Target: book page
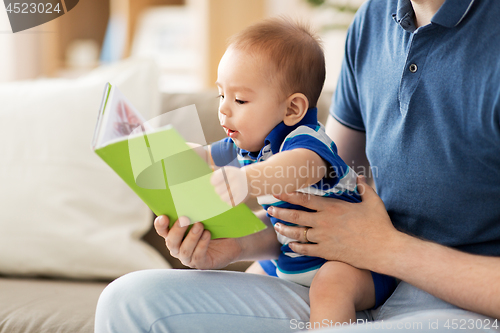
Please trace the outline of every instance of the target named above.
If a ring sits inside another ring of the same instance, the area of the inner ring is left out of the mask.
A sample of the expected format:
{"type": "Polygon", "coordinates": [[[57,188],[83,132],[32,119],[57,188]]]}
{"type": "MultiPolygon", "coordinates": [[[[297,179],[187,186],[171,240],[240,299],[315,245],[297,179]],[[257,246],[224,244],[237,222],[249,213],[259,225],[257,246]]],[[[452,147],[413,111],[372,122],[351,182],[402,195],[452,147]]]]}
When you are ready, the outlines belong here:
{"type": "Polygon", "coordinates": [[[135,108],[114,85],[110,94],[110,99],[104,111],[107,114],[103,114],[105,122],[101,130],[102,132],[97,146],[104,146],[109,143],[117,141],[117,139],[127,139],[134,129],[144,124],[145,120],[139,112],[135,108]]]}

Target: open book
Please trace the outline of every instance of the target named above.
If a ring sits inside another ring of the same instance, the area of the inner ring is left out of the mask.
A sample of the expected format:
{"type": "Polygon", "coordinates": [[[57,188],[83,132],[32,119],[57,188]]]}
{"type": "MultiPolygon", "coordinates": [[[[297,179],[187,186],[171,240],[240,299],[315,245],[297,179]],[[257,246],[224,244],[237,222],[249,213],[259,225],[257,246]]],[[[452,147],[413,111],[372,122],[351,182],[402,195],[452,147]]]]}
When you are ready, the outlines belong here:
{"type": "Polygon", "coordinates": [[[170,125],[162,126],[154,126],[152,121],[146,122],[140,114],[117,88],[108,83],[105,89],[92,144],[95,153],[103,159],[151,209],[157,215],[168,215],[173,225],[179,216],[188,216],[192,223],[200,221],[211,234],[212,238],[233,238],[245,236],[267,228],[244,203],[233,208],[221,200],[210,183],[212,170],[204,160],[192,149],[187,145],[183,137],[170,125]]]}

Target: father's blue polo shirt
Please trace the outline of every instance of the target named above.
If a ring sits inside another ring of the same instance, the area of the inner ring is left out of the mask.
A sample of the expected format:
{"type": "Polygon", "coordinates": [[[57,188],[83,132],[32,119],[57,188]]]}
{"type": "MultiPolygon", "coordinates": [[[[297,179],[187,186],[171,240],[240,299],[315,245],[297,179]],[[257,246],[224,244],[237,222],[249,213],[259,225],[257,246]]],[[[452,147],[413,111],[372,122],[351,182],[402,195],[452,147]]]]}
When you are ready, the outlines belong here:
{"type": "Polygon", "coordinates": [[[348,32],[344,61],[330,114],[348,127],[366,132],[366,154],[374,170],[376,187],[395,226],[411,234],[468,252],[500,256],[500,0],[446,0],[428,25],[415,30],[413,9],[409,0],[370,0],[362,6],[348,32]]]}

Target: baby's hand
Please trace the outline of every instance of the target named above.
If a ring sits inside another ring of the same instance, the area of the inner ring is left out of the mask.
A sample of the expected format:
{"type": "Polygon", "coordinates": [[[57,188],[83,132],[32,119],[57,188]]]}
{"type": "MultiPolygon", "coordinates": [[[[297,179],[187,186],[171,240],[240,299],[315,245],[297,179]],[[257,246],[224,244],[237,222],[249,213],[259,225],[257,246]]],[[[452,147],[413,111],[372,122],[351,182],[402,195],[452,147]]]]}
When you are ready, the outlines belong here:
{"type": "Polygon", "coordinates": [[[216,192],[221,198],[221,199],[233,207],[244,201],[247,197],[249,192],[248,187],[248,183],[245,170],[230,166],[221,168],[214,172],[211,178],[211,182],[214,187],[216,192]]]}

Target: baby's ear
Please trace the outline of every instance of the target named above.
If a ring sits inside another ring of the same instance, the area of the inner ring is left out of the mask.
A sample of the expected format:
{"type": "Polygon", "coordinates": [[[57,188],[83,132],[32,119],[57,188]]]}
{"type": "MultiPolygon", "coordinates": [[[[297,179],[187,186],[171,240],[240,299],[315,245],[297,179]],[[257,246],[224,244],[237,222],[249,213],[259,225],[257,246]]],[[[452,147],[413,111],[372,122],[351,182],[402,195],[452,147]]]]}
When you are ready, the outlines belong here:
{"type": "Polygon", "coordinates": [[[307,97],[301,93],[296,93],[287,98],[287,109],[284,120],[285,125],[292,126],[300,122],[305,115],[308,109],[309,105],[307,97]]]}

